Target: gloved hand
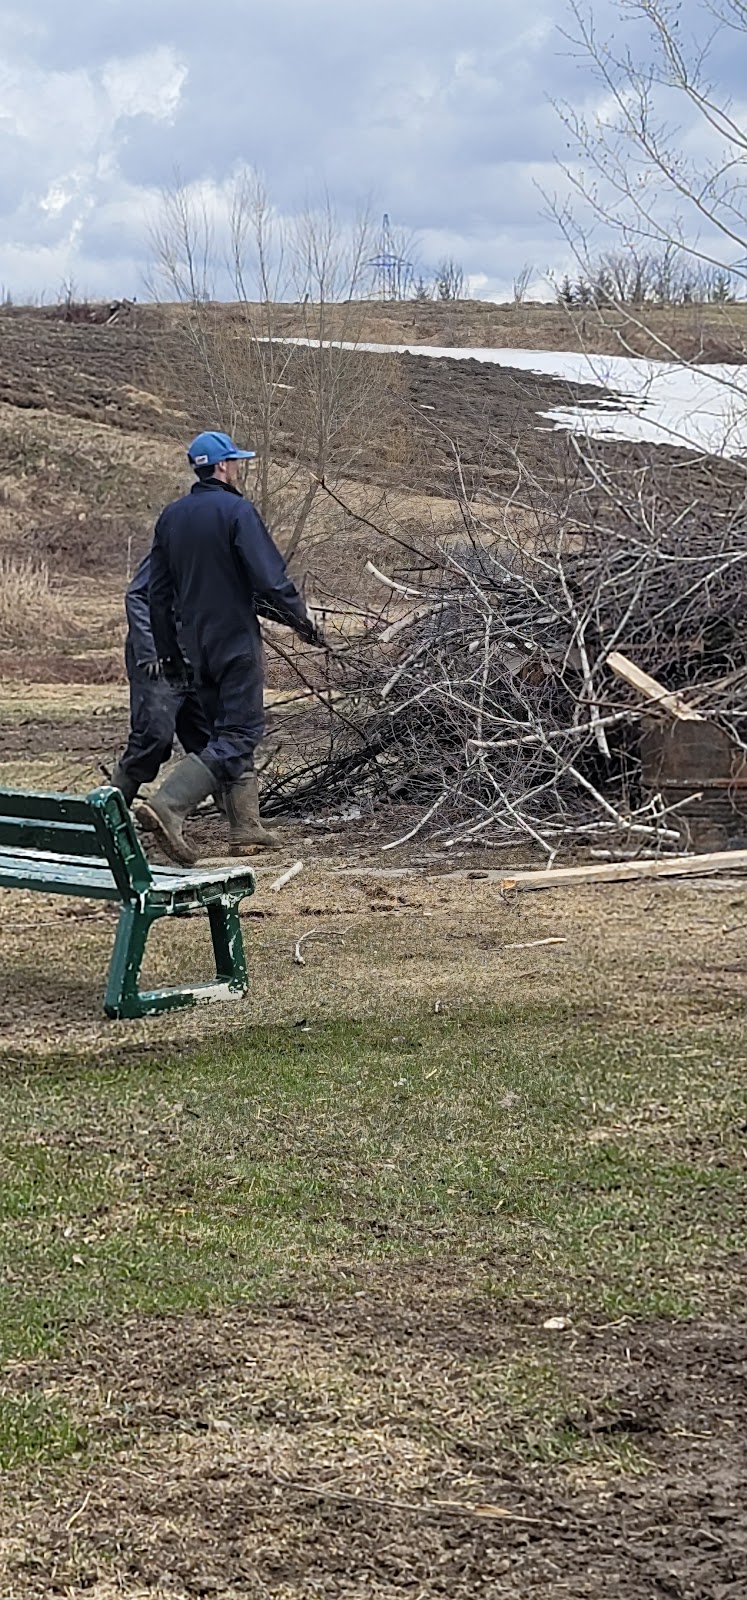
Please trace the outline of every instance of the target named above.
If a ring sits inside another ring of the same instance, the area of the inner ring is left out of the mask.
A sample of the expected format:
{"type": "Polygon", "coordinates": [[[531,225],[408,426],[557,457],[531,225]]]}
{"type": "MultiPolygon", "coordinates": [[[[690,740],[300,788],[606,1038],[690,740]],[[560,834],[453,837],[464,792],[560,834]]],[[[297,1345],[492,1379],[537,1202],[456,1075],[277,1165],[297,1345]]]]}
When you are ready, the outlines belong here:
{"type": "Polygon", "coordinates": [[[169,687],[175,689],[186,689],[189,685],[189,676],[187,666],[182,656],[163,659],[159,664],[164,678],[169,687]]]}
{"type": "Polygon", "coordinates": [[[316,624],[312,622],[309,634],[307,636],[307,642],[315,648],[330,650],[331,648],[322,630],[316,624]]]}
{"type": "Polygon", "coordinates": [[[161,663],[156,660],[143,660],[137,662],[138,669],[142,670],[149,680],[155,682],[161,677],[161,663]]]}

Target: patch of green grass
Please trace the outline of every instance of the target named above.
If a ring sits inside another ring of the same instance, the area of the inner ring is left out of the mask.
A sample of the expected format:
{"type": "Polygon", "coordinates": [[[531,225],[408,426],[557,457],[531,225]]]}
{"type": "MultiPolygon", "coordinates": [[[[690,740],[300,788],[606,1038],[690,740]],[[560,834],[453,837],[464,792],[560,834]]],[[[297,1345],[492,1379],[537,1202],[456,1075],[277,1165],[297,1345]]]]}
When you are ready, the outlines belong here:
{"type": "Polygon", "coordinates": [[[85,1435],[62,1408],[40,1396],[29,1394],[11,1395],[0,1395],[0,1471],[26,1465],[47,1466],[80,1452],[85,1444],[85,1435]]]}
{"type": "Polygon", "coordinates": [[[747,1116],[743,1030],[659,1039],[654,1031],[591,1033],[568,1012],[541,1008],[490,1008],[456,1016],[249,1030],[217,1041],[193,1058],[51,1063],[21,1078],[8,1072],[0,1150],[0,1240],[11,1290],[0,1316],[0,1355],[28,1357],[57,1349],[83,1319],[227,1305],[318,1288],[343,1293],[358,1286],[360,1270],[370,1264],[428,1259],[456,1265],[496,1297],[529,1299],[549,1315],[678,1316],[735,1301],[746,1237],[740,1133],[747,1116]]]}
{"type": "Polygon", "coordinates": [[[561,1345],[553,1348],[532,1347],[501,1363],[491,1362],[486,1373],[477,1364],[470,1388],[471,1405],[482,1422],[482,1446],[495,1440],[500,1449],[509,1450],[517,1464],[585,1468],[610,1476],[638,1474],[649,1469],[644,1449],[636,1433],[636,1418],[620,1414],[619,1403],[612,1397],[593,1400],[579,1394],[579,1385],[590,1380],[574,1369],[572,1353],[561,1345]]]}

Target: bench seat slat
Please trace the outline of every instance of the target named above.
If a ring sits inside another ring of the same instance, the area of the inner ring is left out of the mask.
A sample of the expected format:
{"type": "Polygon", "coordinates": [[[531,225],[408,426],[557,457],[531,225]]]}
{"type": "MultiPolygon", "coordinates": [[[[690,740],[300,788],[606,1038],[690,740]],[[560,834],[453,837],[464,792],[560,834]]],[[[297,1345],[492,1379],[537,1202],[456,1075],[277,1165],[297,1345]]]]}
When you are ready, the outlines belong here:
{"type": "MultiPolygon", "coordinates": [[[[121,899],[107,860],[31,851],[10,851],[0,846],[0,886],[21,888],[31,884],[38,890],[90,898],[102,898],[116,901],[121,899]]],[[[152,888],[148,897],[159,905],[198,906],[211,903],[225,895],[232,896],[252,893],[255,875],[248,868],[200,869],[183,872],[178,869],[154,868],[152,888]]]]}
{"type": "Polygon", "coordinates": [[[48,858],[35,861],[29,856],[15,857],[0,851],[0,888],[32,888],[41,892],[71,895],[83,898],[104,899],[121,903],[121,895],[106,864],[102,863],[104,870],[98,870],[86,860],[53,861],[48,858]]]}
{"type": "Polygon", "coordinates": [[[184,877],[154,869],[150,900],[157,904],[171,904],[178,911],[194,907],[208,906],[225,899],[235,900],[253,894],[255,886],[254,874],[244,871],[228,870],[225,874],[210,872],[190,874],[184,877]]]}

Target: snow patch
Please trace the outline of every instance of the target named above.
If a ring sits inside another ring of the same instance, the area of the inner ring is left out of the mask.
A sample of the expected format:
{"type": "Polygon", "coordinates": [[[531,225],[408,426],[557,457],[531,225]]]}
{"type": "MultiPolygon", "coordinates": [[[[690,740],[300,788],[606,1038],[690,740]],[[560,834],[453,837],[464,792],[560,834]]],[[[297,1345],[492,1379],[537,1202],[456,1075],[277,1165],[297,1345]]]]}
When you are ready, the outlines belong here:
{"type": "MultiPolygon", "coordinates": [[[[560,428],[600,438],[654,443],[733,458],[747,455],[747,368],[723,363],[698,366],[639,358],[506,348],[440,347],[412,344],[342,344],[342,347],[377,354],[404,354],[435,359],[470,360],[541,374],[577,385],[595,386],[608,392],[596,406],[583,404],[555,408],[540,414],[560,428]]],[[[295,344],[316,344],[314,340],[298,339],[283,341],[295,344]]]]}

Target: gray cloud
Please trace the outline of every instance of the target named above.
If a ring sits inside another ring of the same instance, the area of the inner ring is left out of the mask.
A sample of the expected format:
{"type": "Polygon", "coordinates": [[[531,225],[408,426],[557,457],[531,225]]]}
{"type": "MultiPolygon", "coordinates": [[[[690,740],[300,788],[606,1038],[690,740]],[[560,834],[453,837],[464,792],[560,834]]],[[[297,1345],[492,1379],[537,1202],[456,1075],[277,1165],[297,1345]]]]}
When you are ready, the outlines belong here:
{"type": "MultiPolygon", "coordinates": [[[[558,25],[567,18],[564,0],[547,0],[539,12],[513,0],[382,0],[365,7],[342,0],[280,0],[262,10],[244,0],[225,0],[212,14],[202,0],[129,0],[125,11],[120,0],[79,0],[70,8],[54,0],[37,0],[33,13],[0,2],[0,216],[0,279],[16,293],[55,289],[66,274],[94,294],[139,293],[148,255],[146,213],[160,187],[170,184],[177,167],[186,181],[220,186],[242,162],[262,170],[275,205],[290,214],[325,185],[343,212],[365,201],[419,234],[425,263],[447,250],[492,293],[504,292],[521,263],[531,259],[540,273],[566,253],[537,189],[558,183],[553,157],[564,145],[564,131],[549,98],[593,99],[596,87],[562,39],[558,25]]],[[[719,45],[719,70],[736,80],[735,51],[719,45]]]]}

